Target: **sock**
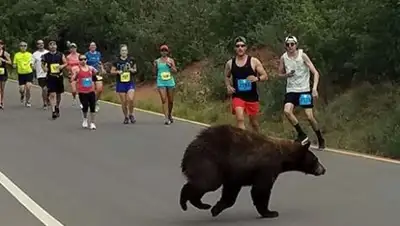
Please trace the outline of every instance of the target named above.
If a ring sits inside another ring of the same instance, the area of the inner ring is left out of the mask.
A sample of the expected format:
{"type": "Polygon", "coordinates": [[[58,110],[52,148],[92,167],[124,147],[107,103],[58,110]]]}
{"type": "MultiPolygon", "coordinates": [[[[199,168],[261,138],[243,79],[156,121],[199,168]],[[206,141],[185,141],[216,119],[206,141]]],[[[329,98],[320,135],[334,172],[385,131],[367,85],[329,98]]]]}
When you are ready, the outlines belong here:
{"type": "Polygon", "coordinates": [[[305,135],[304,131],[302,130],[299,124],[298,124],[294,125],[294,126],[299,136],[300,135],[302,136],[305,135]]]}

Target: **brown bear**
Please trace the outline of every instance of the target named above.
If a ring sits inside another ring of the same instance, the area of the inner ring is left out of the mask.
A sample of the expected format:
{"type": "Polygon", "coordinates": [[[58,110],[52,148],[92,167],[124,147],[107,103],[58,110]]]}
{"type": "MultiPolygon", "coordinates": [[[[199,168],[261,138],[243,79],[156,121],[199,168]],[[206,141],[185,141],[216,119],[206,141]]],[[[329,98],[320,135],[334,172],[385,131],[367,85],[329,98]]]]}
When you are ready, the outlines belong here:
{"type": "Polygon", "coordinates": [[[202,130],[186,149],[181,164],[182,172],[187,179],[187,183],[182,187],[180,195],[180,203],[182,210],[187,211],[187,201],[197,208],[205,210],[211,208],[211,205],[201,202],[202,197],[208,192],[215,191],[222,186],[222,194],[220,199],[211,209],[212,216],[216,216],[226,209],[233,206],[240,191],[243,186],[251,186],[251,195],[253,203],[261,217],[268,218],[278,217],[279,212],[269,210],[269,205],[271,190],[279,174],[290,171],[297,171],[318,176],[325,174],[326,170],[315,155],[309,149],[310,143],[303,145],[295,141],[269,137],[228,125],[217,125],[202,130]]]}

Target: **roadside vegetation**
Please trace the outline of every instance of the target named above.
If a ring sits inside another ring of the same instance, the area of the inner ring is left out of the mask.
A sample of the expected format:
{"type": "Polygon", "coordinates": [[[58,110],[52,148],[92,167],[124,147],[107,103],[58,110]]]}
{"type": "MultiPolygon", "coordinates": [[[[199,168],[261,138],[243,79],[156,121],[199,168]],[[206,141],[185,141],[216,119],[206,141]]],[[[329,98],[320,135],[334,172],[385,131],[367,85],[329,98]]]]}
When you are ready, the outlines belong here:
{"type": "MultiPolygon", "coordinates": [[[[85,52],[90,41],[95,41],[108,62],[118,53],[118,46],[122,43],[128,44],[131,53],[138,61],[138,81],[147,84],[138,89],[138,107],[160,111],[157,93],[152,88],[151,62],[158,56],[158,46],[165,42],[169,45],[180,69],[174,115],[208,123],[233,123],[223,81],[223,65],[232,55],[232,38],[238,35],[245,35],[252,44],[251,54],[261,58],[270,75],[270,80],[260,86],[263,130],[266,134],[283,137],[293,137],[294,131],[281,113],[285,82],[274,77],[277,67],[277,60],[283,52],[283,40],[286,35],[295,35],[320,72],[321,76],[316,114],[329,147],[347,149],[400,159],[400,87],[399,83],[400,57],[400,12],[397,0],[357,0],[353,1],[335,0],[266,1],[246,0],[206,0],[202,1],[186,0],[91,0],[85,1],[71,0],[1,1],[0,8],[5,9],[0,17],[0,38],[6,41],[8,50],[13,54],[20,40],[28,41],[32,50],[36,39],[58,39],[60,49],[65,48],[65,42],[69,40],[77,43],[81,52],[85,52]]],[[[108,79],[108,91],[103,96],[105,100],[118,101],[112,90],[112,79],[108,79]]],[[[307,123],[303,116],[301,124],[307,123]]]]}

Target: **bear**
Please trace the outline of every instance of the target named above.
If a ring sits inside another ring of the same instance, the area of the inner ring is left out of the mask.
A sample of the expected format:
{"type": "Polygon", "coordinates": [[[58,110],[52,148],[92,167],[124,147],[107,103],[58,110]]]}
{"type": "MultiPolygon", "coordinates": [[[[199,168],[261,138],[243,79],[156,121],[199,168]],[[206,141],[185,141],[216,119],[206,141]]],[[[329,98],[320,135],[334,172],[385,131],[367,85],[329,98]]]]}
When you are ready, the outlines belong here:
{"type": "Polygon", "coordinates": [[[211,208],[211,214],[214,218],[226,209],[232,207],[235,203],[242,186],[251,186],[251,198],[256,210],[262,218],[275,218],[279,216],[278,212],[269,209],[271,191],[278,176],[282,173],[292,171],[297,171],[316,176],[324,175],[326,170],[314,153],[309,150],[310,142],[304,145],[294,140],[274,138],[229,125],[223,124],[209,127],[200,131],[197,135],[188,145],[181,161],[181,170],[187,181],[180,190],[180,205],[182,210],[186,212],[188,200],[195,207],[201,210],[207,210],[211,208]],[[222,186],[222,196],[213,207],[209,204],[203,203],[201,199],[206,193],[215,191],[222,186]]]}

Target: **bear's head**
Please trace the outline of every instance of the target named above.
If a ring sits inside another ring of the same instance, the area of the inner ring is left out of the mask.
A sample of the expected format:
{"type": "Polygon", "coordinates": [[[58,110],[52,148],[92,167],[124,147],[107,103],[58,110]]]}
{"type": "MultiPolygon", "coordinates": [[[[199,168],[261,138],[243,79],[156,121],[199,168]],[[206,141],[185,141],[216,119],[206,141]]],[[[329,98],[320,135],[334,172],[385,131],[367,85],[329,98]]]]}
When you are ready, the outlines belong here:
{"type": "Polygon", "coordinates": [[[298,146],[298,148],[295,152],[290,155],[290,160],[284,163],[284,171],[297,171],[302,172],[306,174],[310,174],[316,176],[320,176],[325,174],[326,173],[326,169],[320,162],[317,156],[311,151],[309,149],[311,143],[309,141],[307,144],[298,146]]]}

